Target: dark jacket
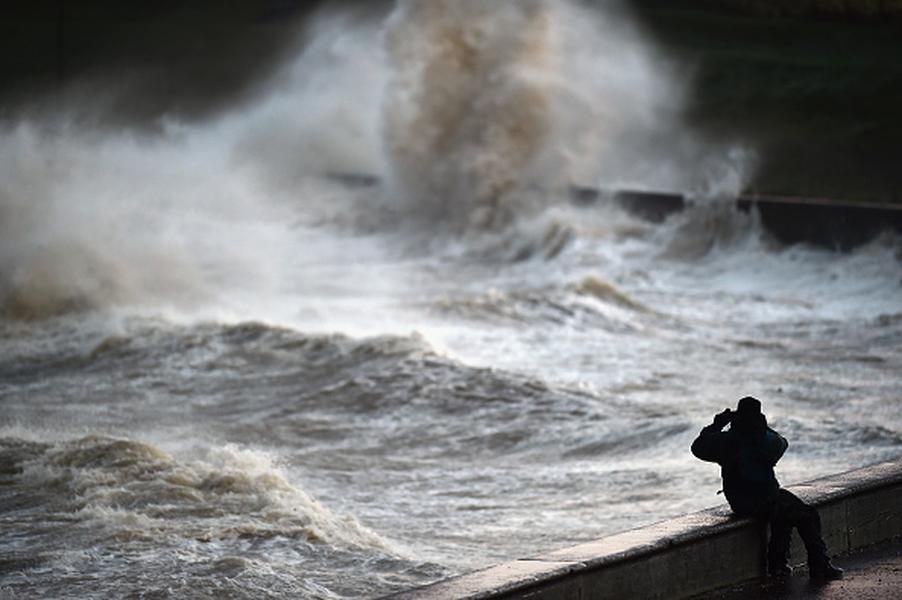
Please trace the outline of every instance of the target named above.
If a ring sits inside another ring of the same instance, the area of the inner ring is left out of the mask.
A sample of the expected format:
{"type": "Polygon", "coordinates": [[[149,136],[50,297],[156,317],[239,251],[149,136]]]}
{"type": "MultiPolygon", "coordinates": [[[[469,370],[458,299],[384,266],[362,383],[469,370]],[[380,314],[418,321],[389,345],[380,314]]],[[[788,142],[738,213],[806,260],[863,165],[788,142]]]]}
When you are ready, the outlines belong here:
{"type": "Polygon", "coordinates": [[[787,440],[764,423],[763,426],[748,430],[741,430],[734,424],[729,431],[721,431],[722,426],[714,424],[704,427],[691,446],[692,453],[700,459],[718,463],[721,467],[725,495],[733,511],[740,515],[766,515],[775,500],[779,486],[773,468],[788,447],[787,440]]]}

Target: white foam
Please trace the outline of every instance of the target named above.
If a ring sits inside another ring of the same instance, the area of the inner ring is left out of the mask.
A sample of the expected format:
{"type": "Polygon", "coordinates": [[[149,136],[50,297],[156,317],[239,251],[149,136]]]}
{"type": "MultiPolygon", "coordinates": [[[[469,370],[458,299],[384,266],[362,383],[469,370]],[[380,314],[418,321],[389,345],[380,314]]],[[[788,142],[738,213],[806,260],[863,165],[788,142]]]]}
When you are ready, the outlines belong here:
{"type": "Polygon", "coordinates": [[[40,487],[50,484],[65,484],[73,494],[79,517],[108,527],[116,534],[147,537],[179,535],[202,538],[225,538],[243,535],[264,537],[285,536],[334,545],[387,550],[387,542],[352,516],[333,512],[290,481],[285,471],[266,452],[233,446],[199,446],[172,455],[155,446],[129,439],[91,435],[83,438],[55,443],[43,456],[25,463],[20,480],[26,485],[40,487]]]}

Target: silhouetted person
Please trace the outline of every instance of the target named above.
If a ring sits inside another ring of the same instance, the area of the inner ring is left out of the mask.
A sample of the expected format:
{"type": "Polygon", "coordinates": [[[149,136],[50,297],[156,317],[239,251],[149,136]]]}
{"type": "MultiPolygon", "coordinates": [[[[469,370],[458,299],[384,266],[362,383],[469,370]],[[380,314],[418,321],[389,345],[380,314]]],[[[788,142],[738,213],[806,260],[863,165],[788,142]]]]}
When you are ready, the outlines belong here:
{"type": "Polygon", "coordinates": [[[767,561],[768,572],[773,575],[790,575],[792,570],[789,564],[790,537],[793,526],[797,529],[807,551],[810,576],[816,579],[834,579],[842,577],[843,571],[831,564],[821,534],[820,518],[816,510],[788,491],[779,487],[773,468],[788,447],[787,440],[768,426],[759,401],[751,396],[740,399],[736,411],[727,409],[715,416],[712,424],[703,428],[691,447],[693,454],[700,459],[717,463],[722,467],[723,491],[733,512],[738,515],[757,518],[769,522],[771,530],[767,561]],[[731,429],[722,431],[729,423],[731,429]]]}

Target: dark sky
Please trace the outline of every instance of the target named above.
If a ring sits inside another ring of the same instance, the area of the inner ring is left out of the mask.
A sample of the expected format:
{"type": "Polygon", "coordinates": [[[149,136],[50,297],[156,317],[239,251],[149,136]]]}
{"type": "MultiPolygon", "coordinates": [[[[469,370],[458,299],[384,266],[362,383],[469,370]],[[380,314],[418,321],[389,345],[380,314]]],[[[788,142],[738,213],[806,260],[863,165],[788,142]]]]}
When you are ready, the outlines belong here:
{"type": "Polygon", "coordinates": [[[150,123],[166,112],[186,118],[203,118],[251,93],[302,40],[304,19],[322,2],[303,0],[157,0],[153,1],[89,0],[5,0],[0,17],[0,105],[3,118],[15,117],[25,111],[81,104],[84,115],[106,123],[150,123]]]}

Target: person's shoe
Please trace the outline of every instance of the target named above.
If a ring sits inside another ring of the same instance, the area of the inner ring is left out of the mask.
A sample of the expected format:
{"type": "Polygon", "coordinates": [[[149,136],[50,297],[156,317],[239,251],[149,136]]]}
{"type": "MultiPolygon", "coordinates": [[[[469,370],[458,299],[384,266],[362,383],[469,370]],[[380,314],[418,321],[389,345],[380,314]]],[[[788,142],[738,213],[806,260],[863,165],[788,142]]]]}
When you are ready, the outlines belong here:
{"type": "Polygon", "coordinates": [[[826,581],[839,579],[843,577],[844,570],[828,562],[826,564],[820,567],[810,569],[810,578],[822,581],[826,581]]]}
{"type": "Polygon", "coordinates": [[[768,572],[770,576],[775,577],[790,577],[793,573],[793,568],[787,563],[777,565],[772,565],[768,567],[768,572]]]}

